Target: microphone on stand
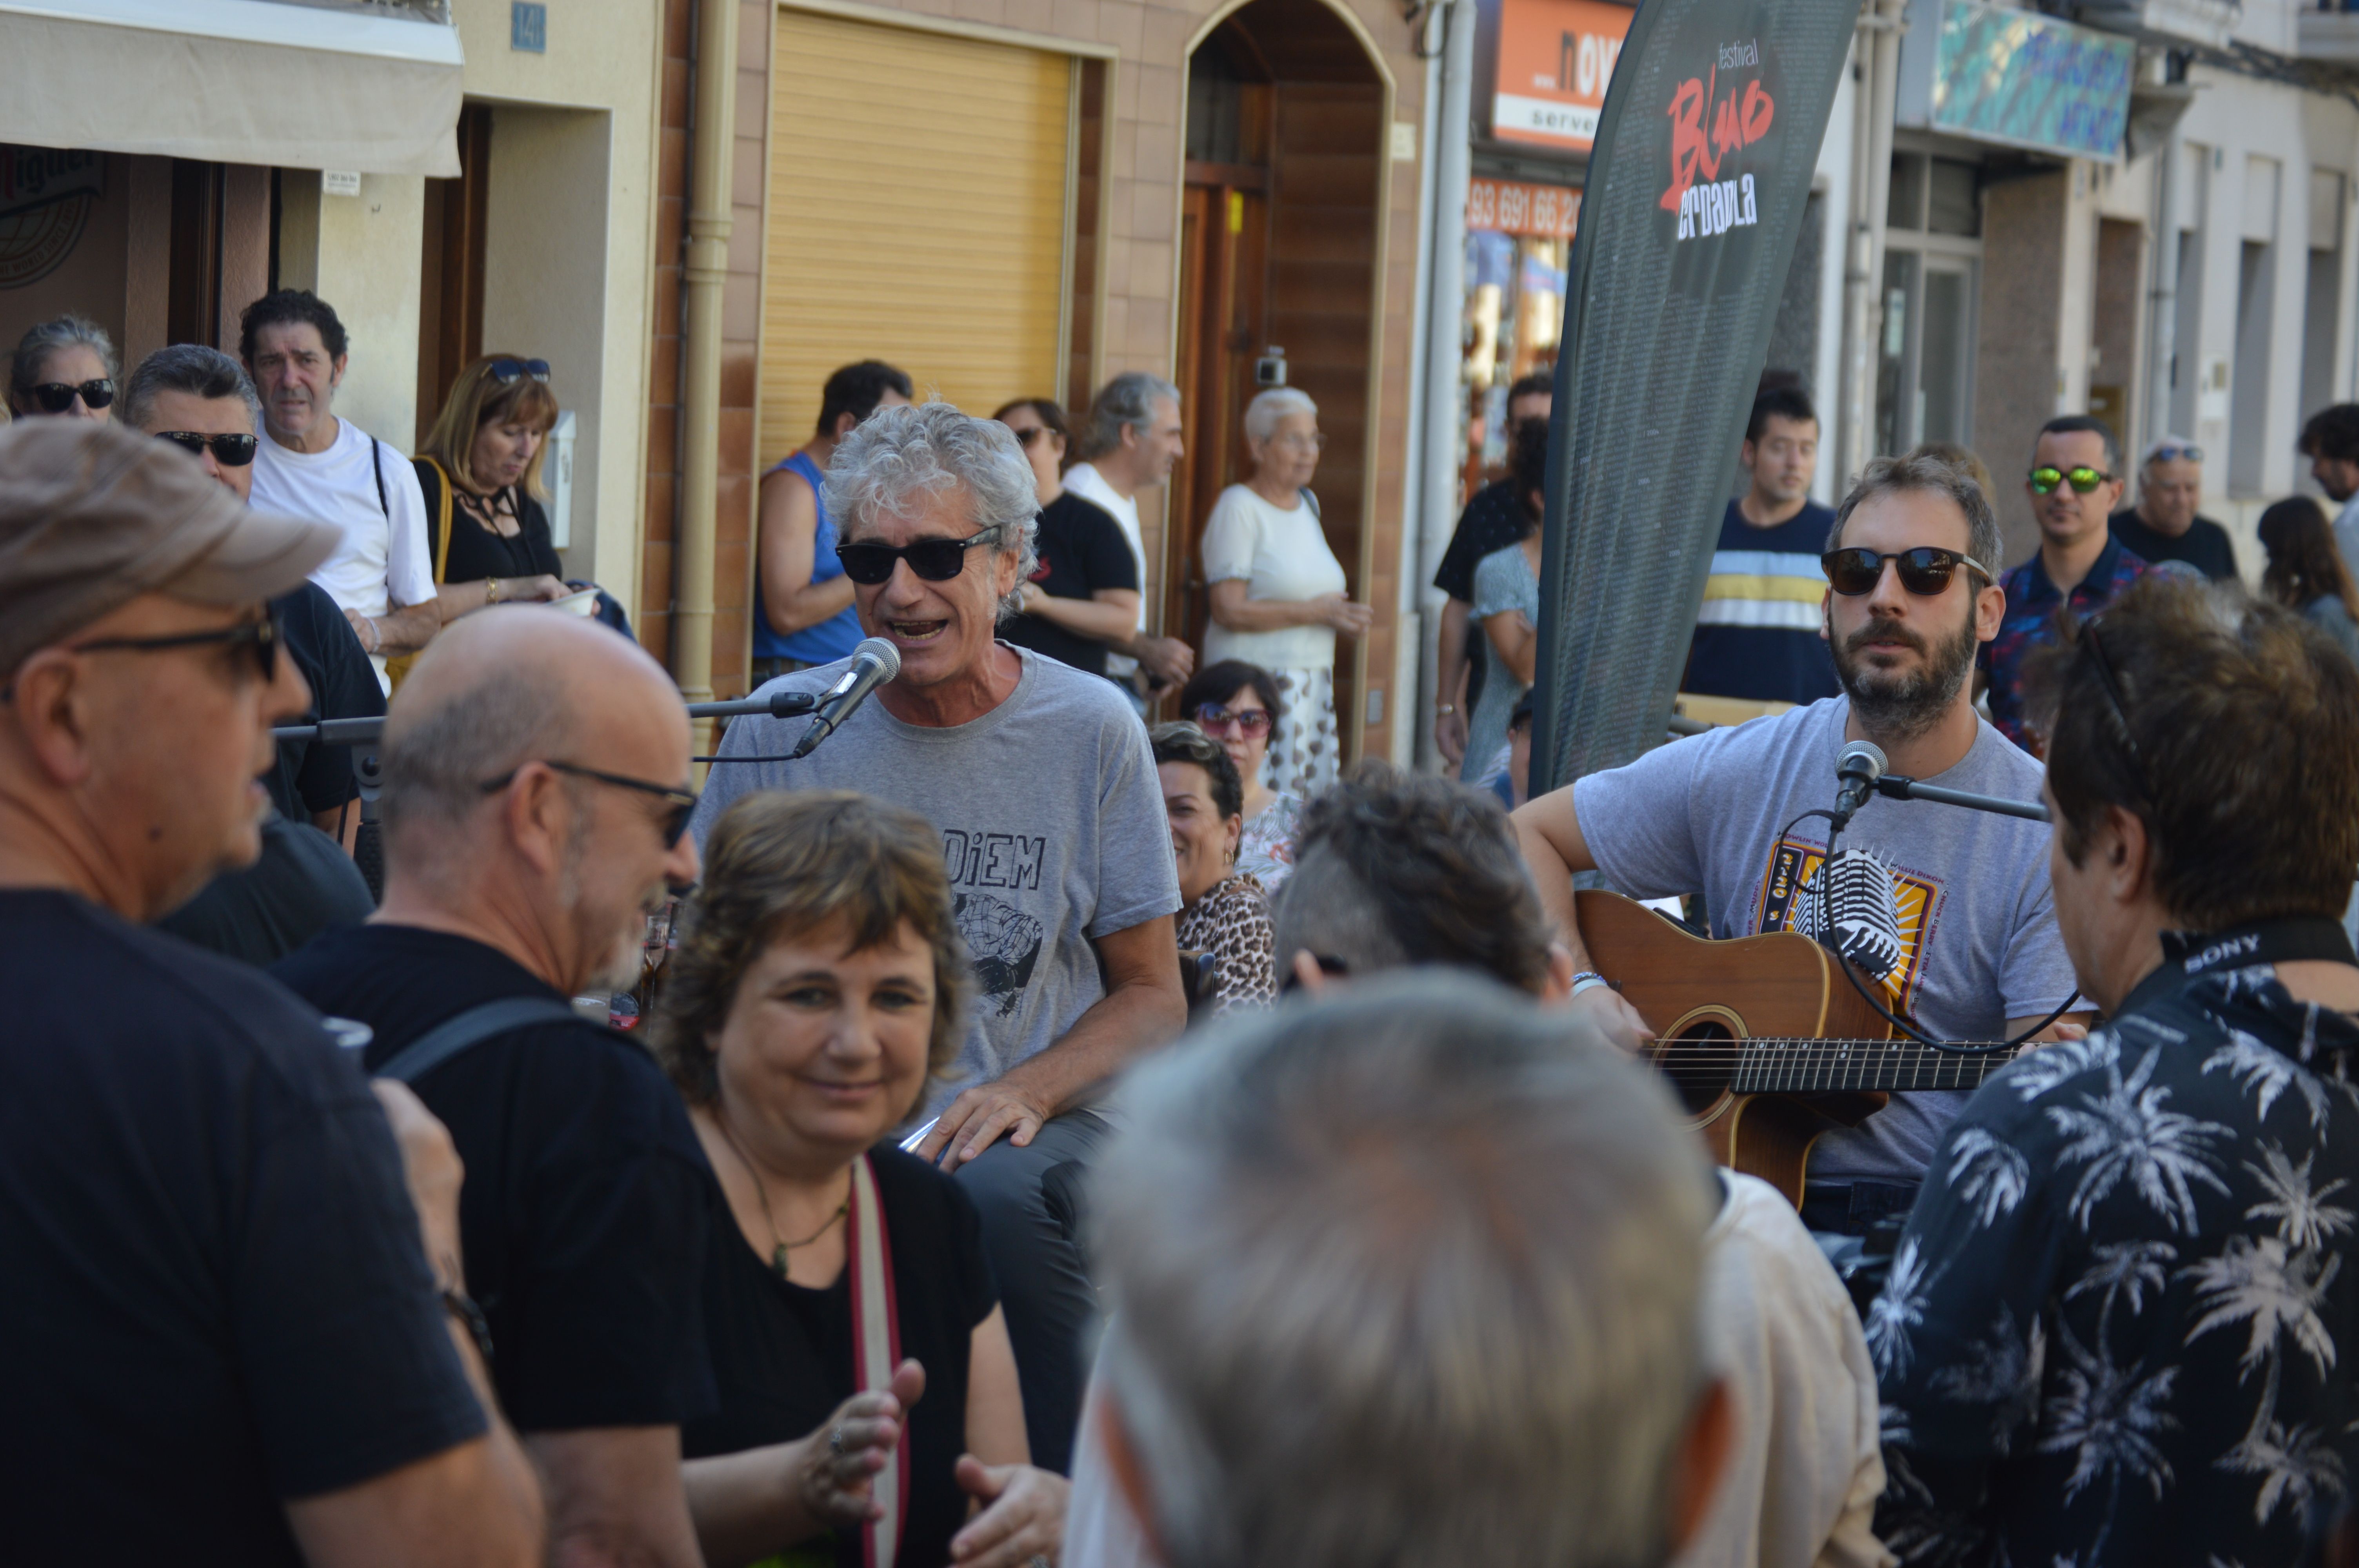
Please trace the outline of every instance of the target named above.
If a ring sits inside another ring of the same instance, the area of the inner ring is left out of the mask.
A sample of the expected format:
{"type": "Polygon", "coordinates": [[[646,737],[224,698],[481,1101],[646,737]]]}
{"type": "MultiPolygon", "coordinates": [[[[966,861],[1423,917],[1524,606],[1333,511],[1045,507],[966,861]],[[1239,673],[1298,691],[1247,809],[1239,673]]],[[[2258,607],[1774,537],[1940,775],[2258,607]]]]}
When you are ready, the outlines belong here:
{"type": "Polygon", "coordinates": [[[853,665],[820,700],[815,719],[788,753],[789,760],[803,758],[824,741],[861,706],[875,687],[897,677],[901,664],[895,645],[879,637],[864,638],[855,647],[853,665]]]}
{"type": "Polygon", "coordinates": [[[1875,743],[1859,740],[1845,746],[1839,756],[1837,773],[1840,786],[1832,826],[1833,833],[1840,833],[1875,791],[1877,781],[1883,777],[1888,766],[1886,756],[1875,743]]]}

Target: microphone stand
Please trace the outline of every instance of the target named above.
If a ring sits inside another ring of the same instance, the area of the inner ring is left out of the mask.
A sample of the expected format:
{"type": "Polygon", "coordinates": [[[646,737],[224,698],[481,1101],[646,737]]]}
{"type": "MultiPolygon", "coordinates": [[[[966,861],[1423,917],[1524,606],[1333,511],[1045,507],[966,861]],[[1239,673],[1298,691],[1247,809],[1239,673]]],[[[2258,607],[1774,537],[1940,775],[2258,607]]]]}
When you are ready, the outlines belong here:
{"type": "MultiPolygon", "coordinates": [[[[796,691],[780,691],[769,696],[687,705],[687,714],[693,719],[760,715],[781,718],[807,715],[815,709],[822,694],[796,691]]],[[[382,717],[325,719],[314,724],[276,728],[272,732],[275,741],[313,741],[329,745],[355,745],[372,743],[380,738],[385,721],[382,717]]]]}
{"type": "Polygon", "coordinates": [[[1982,795],[1925,784],[1906,776],[1886,773],[1875,782],[1875,790],[1885,796],[1900,799],[1918,799],[2041,822],[2051,821],[2050,813],[2044,804],[1982,795]]]}

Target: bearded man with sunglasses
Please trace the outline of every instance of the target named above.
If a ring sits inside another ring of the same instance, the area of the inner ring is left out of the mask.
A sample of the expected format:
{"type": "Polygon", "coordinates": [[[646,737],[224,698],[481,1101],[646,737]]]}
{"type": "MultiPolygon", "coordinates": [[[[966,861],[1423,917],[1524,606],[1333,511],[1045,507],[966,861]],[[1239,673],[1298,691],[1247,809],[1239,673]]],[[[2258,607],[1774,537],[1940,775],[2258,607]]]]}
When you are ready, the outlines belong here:
{"type": "Polygon", "coordinates": [[[250,511],[180,455],[118,426],[39,419],[0,432],[0,946],[8,955],[10,1026],[0,1044],[0,1336],[19,1350],[0,1366],[0,1504],[11,1562],[534,1564],[540,1556],[540,1498],[457,1315],[462,1278],[447,1260],[460,1182],[447,1138],[397,1085],[375,1098],[312,1011],[255,971],[140,927],[255,852],[271,725],[299,713],[310,698],[264,608],[329,556],[334,538],[322,525],[250,511]]]}
{"type": "MultiPolygon", "coordinates": [[[[760,788],[858,790],[918,812],[941,832],[961,932],[976,969],[977,1007],[953,1075],[934,1086],[919,1117],[937,1117],[917,1152],[953,1171],[978,1208],[1021,1379],[1031,1464],[1065,1472],[1085,1380],[1083,1350],[1096,1306],[1081,1247],[1078,1184],[1110,1129],[1096,1107],[1109,1079],[1185,1026],[1173,921],[1181,903],[1161,788],[1145,730],[1111,683],[996,638],[1033,567],[1037,491],[1032,471],[1009,427],[939,403],[881,409],[844,438],[827,469],[825,496],[863,631],[897,647],[900,672],[805,759],[784,761],[811,720],[753,717],[731,725],[696,821],[701,834],[735,796],[760,788]]],[[[785,676],[765,688],[823,693],[848,671],[850,660],[785,676]]]]}
{"type": "MultiPolygon", "coordinates": [[[[1666,745],[1624,768],[1592,774],[1518,809],[1514,819],[1543,901],[1581,969],[1572,1000],[1633,1049],[1667,1020],[1645,1020],[1591,968],[1573,911],[1571,874],[1596,870],[1614,890],[1640,898],[1699,893],[1714,938],[1789,929],[1829,943],[1860,968],[1876,1000],[1937,1039],[1973,1043],[2013,1037],[2054,1013],[2074,989],[2049,896],[2046,828],[2041,824],[1923,802],[1871,797],[1846,827],[1830,875],[1824,823],[1805,814],[1834,804],[1838,754],[1850,741],[1867,740],[1884,749],[1892,773],[1974,793],[2037,800],[2040,768],[1975,714],[1968,683],[1976,648],[1995,635],[2006,604],[1987,564],[2000,539],[1988,500],[1973,479],[1936,458],[1875,460],[1840,507],[1822,563],[1831,581],[1823,613],[1843,697],[1666,745]]],[[[1812,1229],[1862,1235],[1876,1219],[1908,1209],[1940,1133],[1970,1097],[1962,1093],[1900,1093],[1857,1127],[1821,1137],[1810,1157],[1803,1215],[1812,1229]]],[[[2050,1026],[2049,1038],[2077,1037],[2078,1021],[2050,1026]]]]}
{"type": "Polygon", "coordinates": [[[2026,712],[2025,672],[2032,653],[2055,642],[2060,606],[2077,621],[2094,615],[2150,568],[2113,536],[2110,521],[2124,492],[2118,443],[2110,427],[2089,416],[2062,416],[2049,421],[2038,434],[2025,488],[2042,537],[2039,551],[2000,579],[2006,607],[1999,630],[1977,663],[1987,682],[1990,719],[2010,741],[2038,756],[2046,745],[2026,712]]]}
{"type": "Polygon", "coordinates": [[[603,626],[536,605],[457,620],[427,649],[393,701],[384,741],[386,892],[371,925],[328,934],[275,968],[275,975],[322,1011],[368,1026],[367,1067],[408,1083],[449,1129],[468,1173],[458,1213],[466,1275],[484,1309],[500,1402],[548,1483],[551,1563],[687,1567],[700,1562],[682,1484],[678,1428],[714,1398],[701,1328],[707,1168],[682,1104],[650,1055],[629,1038],[572,1013],[570,998],[610,993],[637,981],[648,915],[699,875],[697,848],[687,838],[690,730],[675,687],[652,657],[603,626]]]}

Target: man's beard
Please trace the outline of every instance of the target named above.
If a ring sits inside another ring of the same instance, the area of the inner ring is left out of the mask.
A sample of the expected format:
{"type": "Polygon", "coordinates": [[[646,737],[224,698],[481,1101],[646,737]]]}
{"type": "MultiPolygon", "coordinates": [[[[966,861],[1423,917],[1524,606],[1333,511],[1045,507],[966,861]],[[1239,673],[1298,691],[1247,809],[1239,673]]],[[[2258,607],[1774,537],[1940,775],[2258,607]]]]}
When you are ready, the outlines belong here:
{"type": "Polygon", "coordinates": [[[1829,641],[1839,678],[1864,730],[1874,736],[1904,742],[1928,733],[1940,723],[1961,691],[1973,665],[1979,641],[1971,613],[1956,636],[1929,648],[1924,638],[1889,620],[1875,620],[1843,641],[1829,641]],[[1869,667],[1857,657],[1857,649],[1875,638],[1895,640],[1924,654],[1922,665],[1912,672],[1888,672],[1869,667]]]}
{"type": "Polygon", "coordinates": [[[593,834],[583,821],[569,838],[560,879],[560,903],[584,935],[584,946],[596,946],[604,938],[604,950],[578,989],[585,994],[613,994],[635,989],[643,975],[647,914],[660,911],[665,890],[660,881],[642,898],[627,922],[602,918],[582,898],[582,870],[592,848],[593,834]]]}

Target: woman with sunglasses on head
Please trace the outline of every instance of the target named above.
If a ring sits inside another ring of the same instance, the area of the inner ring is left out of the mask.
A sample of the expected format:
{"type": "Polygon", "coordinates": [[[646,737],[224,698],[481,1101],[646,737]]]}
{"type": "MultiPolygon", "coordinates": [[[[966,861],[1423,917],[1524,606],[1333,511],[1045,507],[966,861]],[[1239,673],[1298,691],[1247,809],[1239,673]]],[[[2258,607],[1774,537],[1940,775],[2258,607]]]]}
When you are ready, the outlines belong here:
{"type": "Polygon", "coordinates": [[[2265,596],[2296,611],[2325,632],[2355,662],[2359,662],[2359,591],[2342,557],[2324,510],[2314,498],[2298,495],[2274,503],[2264,511],[2258,522],[2258,537],[2268,557],[2261,586],[2265,596]]]}
{"type": "Polygon", "coordinates": [[[1473,577],[1473,615],[1483,629],[1485,674],[1480,698],[1469,719],[1467,748],[1458,773],[1462,781],[1482,788],[1498,777],[1507,764],[1509,717],[1533,683],[1537,659],[1544,494],[1549,431],[1545,424],[1528,423],[1517,428],[1511,455],[1511,476],[1525,532],[1519,541],[1480,559],[1473,577]]]}
{"type": "Polygon", "coordinates": [[[1212,1016],[1225,1015],[1241,1007],[1266,1007],[1276,1000],[1275,936],[1266,891],[1255,875],[1238,865],[1242,826],[1242,787],[1237,770],[1224,748],[1190,722],[1161,724],[1151,730],[1150,741],[1169,822],[1183,906],[1174,933],[1180,951],[1212,953],[1216,962],[1211,1000],[1212,1016]]]}
{"type": "Polygon", "coordinates": [[[495,602],[554,601],[572,594],[555,548],[539,480],[548,436],[560,411],[548,384],[548,362],[503,354],[480,357],[462,370],[413,464],[425,499],[429,548],[444,622],[495,602]]]}
{"type": "Polygon", "coordinates": [[[1268,767],[1272,787],[1310,799],[1336,780],[1341,757],[1332,688],[1336,637],[1364,635],[1373,622],[1373,610],[1350,599],[1346,573],[1325,539],[1317,501],[1309,488],[1323,446],[1313,400],[1299,390],[1282,387],[1262,392],[1248,405],[1244,423],[1254,473],[1221,493],[1205,525],[1201,552],[1212,602],[1203,651],[1208,661],[1247,659],[1272,672],[1292,718],[1286,741],[1270,752],[1268,767]]]}
{"type": "Polygon", "coordinates": [[[9,403],[16,416],[60,416],[108,422],[116,393],[117,357],[109,335],[94,322],[73,313],[29,328],[17,343],[10,366],[9,403]]]}
{"type": "Polygon", "coordinates": [[[1055,1560],[1061,1541],[1066,1482],[1031,1465],[1014,1353],[973,1204],[952,1176],[897,1148],[892,1138],[957,1055],[973,989],[938,831],[916,814],[847,791],[745,795],[719,818],[655,1025],[656,1050],[683,1098],[712,1170],[712,1240],[705,1260],[702,1312],[720,1407],[682,1429],[689,1504],[708,1561],[937,1568],[951,1558],[1009,1564],[1055,1560]]]}
{"type": "Polygon", "coordinates": [[[1070,441],[1064,409],[1049,398],[1027,398],[1006,404],[992,416],[1013,430],[1033,470],[1041,507],[1036,540],[1038,565],[1020,590],[1019,614],[1001,628],[1004,640],[1103,677],[1109,645],[1128,643],[1136,630],[1140,595],[1137,562],[1113,515],[1062,483],[1061,471],[1070,441]]]}
{"type": "Polygon", "coordinates": [[[1272,897],[1293,870],[1295,836],[1303,804],[1298,796],[1274,789],[1265,781],[1265,759],[1286,715],[1277,682],[1269,672],[1242,660],[1226,660],[1207,666],[1189,680],[1180,695],[1180,714],[1220,744],[1235,767],[1241,782],[1243,826],[1236,869],[1253,875],[1272,897]]]}

